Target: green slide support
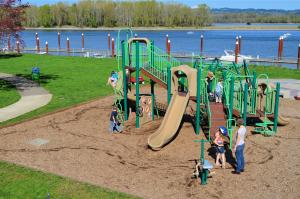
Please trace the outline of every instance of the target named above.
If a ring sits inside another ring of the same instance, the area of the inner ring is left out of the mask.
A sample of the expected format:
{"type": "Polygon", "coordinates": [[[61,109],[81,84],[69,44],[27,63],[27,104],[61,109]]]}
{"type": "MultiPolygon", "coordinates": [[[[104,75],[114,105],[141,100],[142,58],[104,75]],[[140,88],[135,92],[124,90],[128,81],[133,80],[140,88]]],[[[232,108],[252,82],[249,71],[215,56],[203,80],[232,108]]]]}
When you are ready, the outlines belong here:
{"type": "Polygon", "coordinates": [[[275,99],[274,114],[274,121],[273,132],[275,132],[276,134],[277,130],[278,120],[279,104],[280,87],[280,84],[281,83],[277,82],[276,87],[276,95],[275,99]]]}
{"type": "Polygon", "coordinates": [[[153,80],[150,80],[151,88],[151,101],[152,101],[151,105],[152,117],[152,121],[154,121],[154,111],[155,97],[154,87],[155,83],[153,80]]]}
{"type": "Polygon", "coordinates": [[[168,104],[170,104],[171,98],[171,67],[169,64],[167,67],[167,96],[168,104]]]}
{"type": "Polygon", "coordinates": [[[136,49],[136,128],[139,128],[140,126],[139,121],[140,123],[139,118],[140,120],[139,111],[139,42],[136,42],[136,47],[135,45],[136,49]]]}
{"type": "Polygon", "coordinates": [[[128,107],[127,90],[127,79],[125,65],[125,50],[126,46],[125,48],[126,43],[123,40],[122,45],[122,64],[123,80],[123,85],[124,101],[124,118],[126,122],[128,119],[128,107]]]}

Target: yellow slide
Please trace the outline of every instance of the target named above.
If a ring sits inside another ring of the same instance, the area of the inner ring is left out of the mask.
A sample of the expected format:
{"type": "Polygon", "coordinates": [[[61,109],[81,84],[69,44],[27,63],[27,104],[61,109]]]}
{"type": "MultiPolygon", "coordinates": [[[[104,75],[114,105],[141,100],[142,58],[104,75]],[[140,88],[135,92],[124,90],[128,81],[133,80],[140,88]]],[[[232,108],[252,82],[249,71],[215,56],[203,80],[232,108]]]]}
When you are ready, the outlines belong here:
{"type": "Polygon", "coordinates": [[[288,123],[289,125],[289,120],[281,115],[278,115],[278,125],[283,126],[287,125],[288,123]]]}
{"type": "Polygon", "coordinates": [[[189,100],[190,94],[189,92],[184,95],[177,93],[179,92],[174,92],[169,106],[168,107],[166,114],[159,128],[156,132],[149,136],[148,141],[148,145],[154,150],[159,150],[166,144],[175,136],[178,129],[180,125],[182,118],[184,114],[189,100]]]}

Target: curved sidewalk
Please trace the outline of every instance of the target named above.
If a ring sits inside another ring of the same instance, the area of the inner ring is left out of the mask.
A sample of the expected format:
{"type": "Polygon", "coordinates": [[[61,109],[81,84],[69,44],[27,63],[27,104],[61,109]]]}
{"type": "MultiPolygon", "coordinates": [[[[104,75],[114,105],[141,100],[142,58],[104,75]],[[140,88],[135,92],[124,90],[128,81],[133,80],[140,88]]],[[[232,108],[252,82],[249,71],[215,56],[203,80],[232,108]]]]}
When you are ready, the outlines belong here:
{"type": "Polygon", "coordinates": [[[48,91],[41,87],[36,83],[32,81],[22,77],[18,77],[13,75],[4,73],[0,73],[0,79],[2,79],[9,82],[10,84],[15,85],[17,89],[21,96],[21,99],[17,102],[6,107],[0,109],[0,122],[3,122],[14,118],[24,114],[30,112],[43,106],[48,104],[51,100],[52,96],[48,91]]]}

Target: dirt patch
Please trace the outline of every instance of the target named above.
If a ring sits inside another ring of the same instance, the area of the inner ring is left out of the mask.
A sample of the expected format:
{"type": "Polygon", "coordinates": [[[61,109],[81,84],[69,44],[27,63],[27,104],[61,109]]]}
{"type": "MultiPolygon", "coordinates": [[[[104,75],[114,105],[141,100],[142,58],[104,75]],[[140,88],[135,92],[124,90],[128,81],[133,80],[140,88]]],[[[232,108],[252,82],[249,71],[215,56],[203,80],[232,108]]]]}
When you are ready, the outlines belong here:
{"type": "MultiPolygon", "coordinates": [[[[208,180],[208,185],[202,187],[197,180],[191,178],[195,164],[195,159],[199,158],[200,146],[193,141],[203,137],[194,135],[194,130],[191,123],[185,122],[176,139],[160,151],[154,152],[147,148],[147,137],[159,127],[162,118],[143,125],[140,129],[135,129],[134,118],[130,118],[126,125],[126,131],[121,134],[108,134],[108,121],[113,98],[109,97],[97,101],[31,121],[6,128],[0,130],[0,159],[79,180],[140,196],[146,198],[241,198],[300,198],[300,192],[300,137],[299,133],[300,129],[300,102],[290,100],[282,100],[281,109],[285,116],[290,118],[290,125],[281,128],[275,137],[265,137],[261,135],[249,135],[246,144],[246,170],[243,174],[238,176],[231,174],[232,168],[224,169],[215,169],[216,175],[208,180]],[[30,141],[37,138],[48,140],[47,144],[39,146],[29,145],[30,141]]],[[[164,91],[158,91],[162,99],[167,99],[164,91]]],[[[207,151],[206,158],[213,162],[207,151]]],[[[206,150],[208,151],[210,147],[207,143],[206,150]]]]}

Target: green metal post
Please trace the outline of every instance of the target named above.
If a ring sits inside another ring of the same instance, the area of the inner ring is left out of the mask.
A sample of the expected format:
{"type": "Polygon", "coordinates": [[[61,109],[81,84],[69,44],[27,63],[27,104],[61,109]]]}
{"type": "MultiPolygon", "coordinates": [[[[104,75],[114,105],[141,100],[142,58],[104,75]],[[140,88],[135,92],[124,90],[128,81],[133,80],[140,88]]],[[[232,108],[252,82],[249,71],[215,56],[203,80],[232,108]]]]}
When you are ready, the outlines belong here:
{"type": "Polygon", "coordinates": [[[168,104],[170,103],[171,99],[171,68],[169,64],[167,67],[167,96],[168,104]]]}
{"type": "Polygon", "coordinates": [[[136,85],[136,128],[139,128],[140,127],[139,120],[139,42],[136,42],[136,83],[135,81],[136,85]]]}
{"type": "Polygon", "coordinates": [[[252,84],[252,95],[251,97],[252,109],[255,109],[250,111],[256,111],[257,102],[256,101],[257,91],[256,84],[257,74],[256,76],[256,71],[253,71],[253,76],[251,84],[252,84]]]}
{"type": "Polygon", "coordinates": [[[202,69],[198,68],[197,69],[197,94],[196,98],[197,102],[196,109],[196,134],[199,135],[200,129],[200,101],[201,85],[201,75],[202,69]]]}
{"type": "Polygon", "coordinates": [[[256,71],[253,71],[252,87],[255,88],[256,88],[256,82],[257,76],[256,71]]]}
{"type": "Polygon", "coordinates": [[[230,149],[232,149],[232,123],[233,108],[234,98],[234,78],[235,77],[231,76],[230,83],[230,89],[229,93],[230,91],[229,98],[229,124],[228,128],[231,129],[230,133],[229,131],[230,137],[230,149]]]}
{"type": "Polygon", "coordinates": [[[201,55],[200,60],[200,64],[199,65],[202,70],[203,66],[203,57],[201,55]]]}
{"type": "Polygon", "coordinates": [[[198,60],[196,58],[195,61],[193,64],[193,68],[197,68],[198,66],[198,60]]]}
{"type": "Polygon", "coordinates": [[[204,169],[202,174],[201,175],[201,185],[206,185],[207,184],[208,170],[206,169],[204,169]]]}
{"type": "Polygon", "coordinates": [[[279,107],[279,100],[280,88],[280,84],[281,83],[277,82],[276,87],[276,95],[275,100],[274,115],[274,122],[273,131],[276,132],[277,132],[278,117],[279,107]]]}
{"type": "Polygon", "coordinates": [[[125,48],[125,58],[124,56],[125,61],[125,65],[128,66],[129,66],[129,58],[130,60],[129,55],[130,57],[129,53],[129,51],[128,47],[129,49],[128,43],[126,40],[125,45],[126,43],[125,48]]]}
{"type": "Polygon", "coordinates": [[[237,73],[240,84],[241,89],[242,87],[242,80],[240,76],[241,76],[240,72],[238,68],[238,65],[234,62],[233,61],[233,65],[236,72],[237,73]]]}
{"type": "Polygon", "coordinates": [[[150,48],[150,55],[151,53],[150,58],[150,67],[154,67],[154,41],[151,41],[150,48]]]}
{"type": "Polygon", "coordinates": [[[224,83],[226,80],[226,70],[223,70],[222,74],[223,80],[224,83]]]}
{"type": "Polygon", "coordinates": [[[243,114],[244,126],[246,126],[247,112],[247,105],[248,101],[247,103],[248,97],[248,86],[247,81],[244,86],[244,94],[243,98],[244,104],[243,114]]]}
{"type": "Polygon", "coordinates": [[[151,103],[152,118],[152,122],[154,119],[154,109],[155,99],[154,86],[155,82],[152,80],[150,80],[151,88],[151,97],[152,105],[151,103]]]}
{"type": "MultiPolygon", "coordinates": [[[[204,143],[207,142],[203,139],[199,140],[195,140],[195,142],[201,142],[200,155],[200,161],[201,165],[204,165],[204,143]]],[[[206,185],[207,183],[208,173],[208,169],[202,169],[201,172],[200,176],[201,180],[201,185],[206,185]]]]}
{"type": "Polygon", "coordinates": [[[122,45],[122,64],[123,80],[123,85],[124,101],[124,118],[126,122],[128,119],[128,107],[127,90],[127,78],[125,64],[125,46],[126,44],[123,40],[122,45]]]}
{"type": "Polygon", "coordinates": [[[201,164],[204,164],[204,146],[205,140],[203,139],[201,139],[201,157],[200,158],[201,164]]]}

